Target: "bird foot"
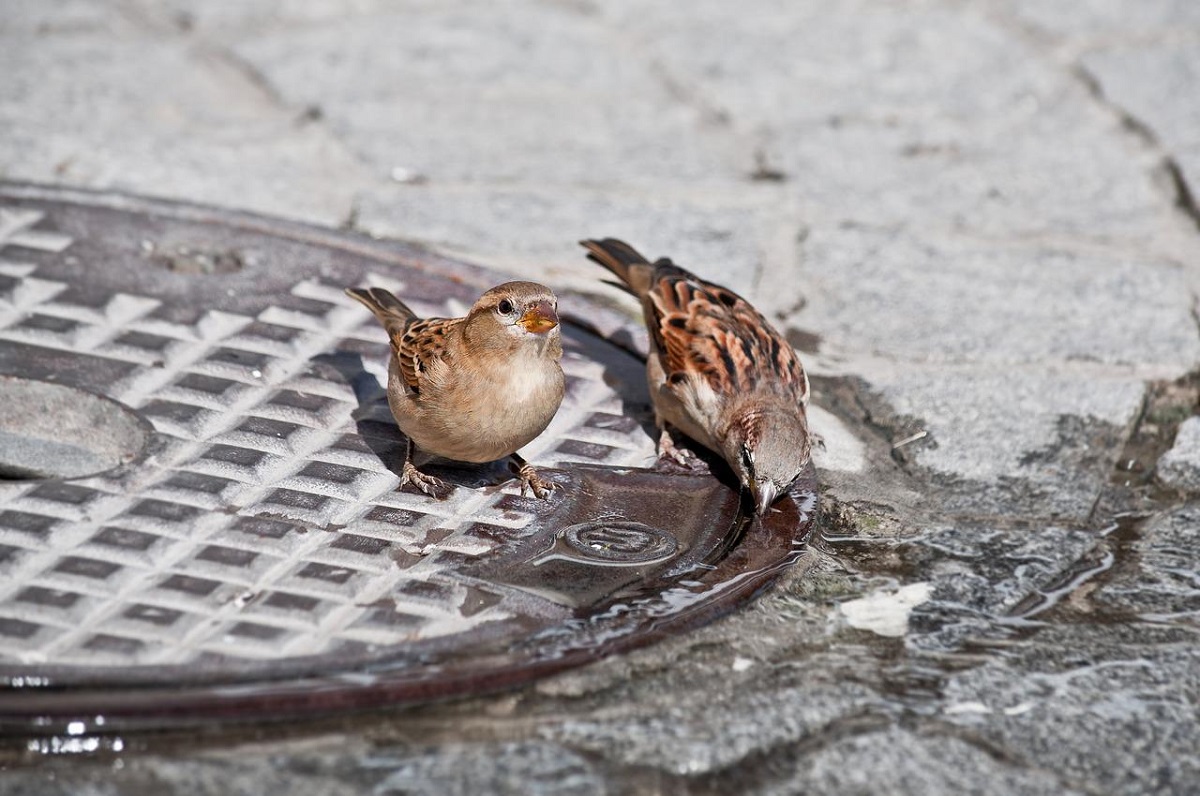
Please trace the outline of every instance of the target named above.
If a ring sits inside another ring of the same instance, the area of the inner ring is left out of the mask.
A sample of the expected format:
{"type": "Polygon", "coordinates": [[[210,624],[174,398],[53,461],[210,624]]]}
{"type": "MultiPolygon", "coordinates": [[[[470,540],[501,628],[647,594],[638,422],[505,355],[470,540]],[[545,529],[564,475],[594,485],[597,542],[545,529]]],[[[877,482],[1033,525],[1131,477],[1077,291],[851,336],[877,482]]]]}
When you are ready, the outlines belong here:
{"type": "Polygon", "coordinates": [[[810,447],[819,448],[824,452],[826,449],[826,444],[823,436],[817,433],[809,432],[810,447]]]}
{"type": "Polygon", "coordinates": [[[534,496],[540,499],[548,499],[553,491],[558,488],[558,484],[542,478],[530,464],[524,463],[519,467],[518,472],[521,483],[521,493],[523,497],[528,490],[533,492],[534,496]]]}
{"type": "Polygon", "coordinates": [[[701,469],[703,462],[691,450],[677,446],[668,430],[662,429],[658,444],[658,453],[659,459],[668,459],[689,470],[701,469]]]}
{"type": "Polygon", "coordinates": [[[444,499],[449,496],[453,489],[451,485],[440,479],[420,472],[410,461],[406,461],[402,470],[400,482],[401,489],[408,484],[414,485],[422,492],[437,499],[444,499]]]}

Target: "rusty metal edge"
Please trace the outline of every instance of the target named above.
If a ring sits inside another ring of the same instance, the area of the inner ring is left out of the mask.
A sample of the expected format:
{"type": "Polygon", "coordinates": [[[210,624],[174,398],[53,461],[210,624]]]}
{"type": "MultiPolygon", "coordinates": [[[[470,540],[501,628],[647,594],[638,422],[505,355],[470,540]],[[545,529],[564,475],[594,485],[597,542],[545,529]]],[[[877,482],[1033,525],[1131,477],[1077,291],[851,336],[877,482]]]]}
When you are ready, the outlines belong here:
{"type": "MultiPolygon", "coordinates": [[[[535,648],[528,660],[483,662],[475,659],[465,671],[441,671],[436,678],[423,677],[409,666],[390,670],[386,664],[363,671],[333,671],[322,676],[207,684],[185,688],[167,686],[79,688],[47,686],[10,691],[8,698],[0,697],[0,736],[59,735],[71,722],[83,722],[93,735],[179,728],[215,722],[242,723],[325,717],[336,714],[397,708],[509,690],[559,672],[648,645],[714,621],[759,596],[800,558],[813,530],[816,511],[815,503],[801,526],[795,524],[800,511],[795,494],[788,497],[791,506],[767,523],[755,519],[747,523],[741,543],[714,569],[694,581],[700,586],[715,584],[724,586],[684,610],[624,623],[602,643],[563,647],[540,659],[535,648]],[[731,577],[729,571],[745,564],[752,565],[731,577]],[[103,726],[95,725],[95,717],[103,716],[103,726]]],[[[811,466],[800,486],[815,497],[815,474],[811,466]]]]}

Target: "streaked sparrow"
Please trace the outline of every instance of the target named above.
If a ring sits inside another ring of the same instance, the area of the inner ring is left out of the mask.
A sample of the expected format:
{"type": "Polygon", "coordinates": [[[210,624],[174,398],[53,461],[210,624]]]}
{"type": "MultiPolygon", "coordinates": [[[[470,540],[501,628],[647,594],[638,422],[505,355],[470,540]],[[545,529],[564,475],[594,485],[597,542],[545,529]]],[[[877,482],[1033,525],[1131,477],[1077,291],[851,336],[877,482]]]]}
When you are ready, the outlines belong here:
{"type": "Polygon", "coordinates": [[[560,364],[562,348],[556,297],[546,286],[531,282],[514,280],[486,291],[463,318],[420,318],[398,298],[384,288],[347,289],[347,294],[364,304],[386,329],[391,346],[387,392],[391,410],[408,443],[400,486],[411,483],[427,494],[442,498],[451,489],[444,481],[419,471],[412,461],[414,445],[426,453],[461,462],[484,463],[511,457],[517,465],[523,493],[530,488],[538,498],[547,498],[556,485],[542,478],[516,451],[537,437],[552,420],[564,396],[564,376],[560,364]]]}
{"type": "Polygon", "coordinates": [[[793,348],[758,311],[733,291],[708,282],[662,258],[651,264],[627,243],[612,238],[582,241],[591,259],[608,268],[642,304],[651,343],[646,370],[660,434],[659,453],[686,464],[687,458],[675,447],[669,431],[672,427],[722,456],[752,496],[756,512],[763,515],[778,496],[786,492],[809,461],[812,443],[805,414],[809,391],[807,376],[793,348]]]}

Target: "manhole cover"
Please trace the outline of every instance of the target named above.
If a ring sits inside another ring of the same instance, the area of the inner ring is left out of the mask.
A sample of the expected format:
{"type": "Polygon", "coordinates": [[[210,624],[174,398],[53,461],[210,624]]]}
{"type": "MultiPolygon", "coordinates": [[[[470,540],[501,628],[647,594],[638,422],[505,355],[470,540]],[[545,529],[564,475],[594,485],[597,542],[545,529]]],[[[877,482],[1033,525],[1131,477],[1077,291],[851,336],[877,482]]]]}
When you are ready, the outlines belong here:
{"type": "Polygon", "coordinates": [[[94,728],[100,716],[106,729],[306,714],[425,700],[504,687],[639,644],[707,619],[751,597],[793,560],[810,526],[816,500],[813,473],[763,523],[742,517],[737,493],[711,475],[653,471],[642,361],[611,340],[633,340],[638,330],[579,297],[563,296],[568,393],[554,425],[524,452],[562,487],[549,502],[521,497],[500,471],[450,474],[462,485],[444,502],[396,489],[403,446],[370,368],[387,354],[384,336],[365,310],[342,294],[343,287],[368,283],[391,287],[422,313],[459,313],[500,277],[406,246],[219,210],[24,185],[2,185],[0,200],[0,730],[94,728]]]}

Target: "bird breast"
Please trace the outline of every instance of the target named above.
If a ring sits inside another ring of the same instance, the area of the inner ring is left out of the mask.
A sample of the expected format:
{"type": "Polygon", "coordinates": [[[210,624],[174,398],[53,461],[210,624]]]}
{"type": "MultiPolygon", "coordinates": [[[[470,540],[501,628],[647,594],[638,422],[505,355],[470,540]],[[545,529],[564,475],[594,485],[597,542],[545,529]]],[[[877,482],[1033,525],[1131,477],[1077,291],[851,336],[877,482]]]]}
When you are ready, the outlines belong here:
{"type": "Polygon", "coordinates": [[[501,367],[462,366],[428,373],[418,394],[398,394],[389,389],[393,413],[401,430],[422,450],[449,459],[468,462],[488,462],[506,457],[530,442],[546,428],[560,405],[564,390],[564,377],[558,360],[531,352],[518,352],[501,367]]]}

